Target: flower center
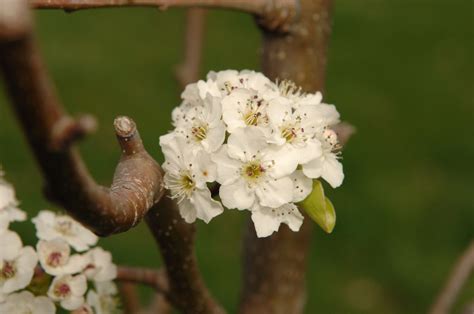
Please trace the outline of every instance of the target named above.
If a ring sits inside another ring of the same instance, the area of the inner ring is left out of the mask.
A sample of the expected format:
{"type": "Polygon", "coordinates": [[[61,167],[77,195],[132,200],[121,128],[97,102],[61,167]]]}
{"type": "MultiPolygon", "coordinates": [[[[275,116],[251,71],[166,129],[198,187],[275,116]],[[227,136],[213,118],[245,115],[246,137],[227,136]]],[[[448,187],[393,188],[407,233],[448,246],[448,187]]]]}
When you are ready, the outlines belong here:
{"type": "Polygon", "coordinates": [[[249,180],[253,180],[251,181],[257,180],[260,176],[264,174],[265,170],[258,161],[253,161],[246,164],[242,167],[242,175],[249,180]]]}
{"type": "Polygon", "coordinates": [[[297,136],[295,128],[291,127],[285,127],[287,128],[283,128],[281,132],[281,136],[288,142],[290,142],[297,136]]]}
{"type": "Polygon", "coordinates": [[[277,83],[279,89],[281,94],[284,96],[289,97],[298,97],[302,95],[302,91],[301,87],[298,87],[293,81],[289,80],[284,80],[282,81],[277,83]]]}
{"type": "Polygon", "coordinates": [[[0,279],[5,280],[9,279],[15,276],[16,272],[16,268],[14,263],[10,261],[4,261],[3,266],[0,270],[0,279]]]}
{"type": "Polygon", "coordinates": [[[65,283],[60,283],[56,285],[54,290],[54,294],[59,297],[62,298],[68,297],[71,293],[71,290],[69,285],[65,283]]]}
{"type": "Polygon", "coordinates": [[[191,190],[195,187],[195,183],[193,179],[192,179],[188,173],[184,174],[183,174],[181,178],[181,185],[183,189],[187,191],[191,190]]]}
{"type": "Polygon", "coordinates": [[[192,127],[191,131],[193,135],[197,141],[201,141],[205,139],[207,137],[208,125],[206,124],[204,125],[196,126],[192,127]]]}
{"type": "Polygon", "coordinates": [[[72,222],[66,219],[61,219],[56,222],[55,229],[60,233],[66,236],[68,235],[72,235],[72,222]]]}
{"type": "Polygon", "coordinates": [[[48,256],[47,263],[48,265],[52,267],[56,267],[60,265],[62,261],[62,253],[60,252],[53,252],[48,256]]]}

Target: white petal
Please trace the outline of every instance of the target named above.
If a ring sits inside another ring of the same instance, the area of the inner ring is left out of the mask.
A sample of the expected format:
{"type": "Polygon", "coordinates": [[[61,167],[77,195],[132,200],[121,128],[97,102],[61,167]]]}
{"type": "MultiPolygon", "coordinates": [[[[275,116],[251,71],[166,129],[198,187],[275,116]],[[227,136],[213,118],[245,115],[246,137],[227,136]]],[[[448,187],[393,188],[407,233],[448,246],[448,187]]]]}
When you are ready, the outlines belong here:
{"type": "Polygon", "coordinates": [[[60,303],[63,308],[70,311],[75,310],[82,306],[85,301],[84,297],[82,296],[70,296],[72,297],[62,300],[60,303]]]}
{"type": "Polygon", "coordinates": [[[292,110],[290,102],[287,98],[280,97],[274,99],[270,101],[267,110],[267,114],[271,124],[274,128],[278,130],[286,120],[287,121],[292,115],[292,110]]]}
{"type": "Polygon", "coordinates": [[[276,216],[267,213],[263,213],[261,210],[252,211],[251,217],[255,227],[256,233],[259,238],[270,236],[274,232],[278,231],[280,223],[276,216]]]}
{"type": "Polygon", "coordinates": [[[227,151],[228,147],[225,143],[218,152],[212,155],[211,158],[217,165],[217,182],[224,185],[229,184],[237,180],[240,176],[240,168],[242,164],[238,161],[229,157],[227,151]]]}
{"type": "Polygon", "coordinates": [[[207,189],[197,189],[193,194],[191,198],[191,203],[195,206],[196,212],[196,216],[200,219],[207,223],[209,223],[211,219],[217,216],[223,212],[223,208],[220,202],[218,202],[212,199],[210,191],[206,188],[207,189]]]}
{"type": "Polygon", "coordinates": [[[292,145],[284,145],[279,147],[275,147],[267,150],[264,158],[266,163],[271,163],[272,165],[269,175],[275,178],[280,178],[284,176],[288,175],[295,171],[298,165],[299,158],[298,151],[294,149],[292,145]]]}
{"type": "Polygon", "coordinates": [[[303,164],[307,163],[316,158],[320,157],[322,153],[321,144],[317,139],[312,139],[307,141],[304,145],[300,147],[296,147],[297,151],[298,158],[299,164],[303,164]]]}
{"type": "Polygon", "coordinates": [[[221,121],[219,121],[216,125],[209,129],[204,140],[201,141],[202,146],[207,150],[205,151],[211,152],[211,153],[216,151],[221,147],[224,142],[225,138],[225,124],[221,121]]]}
{"type": "Polygon", "coordinates": [[[322,156],[302,165],[302,170],[304,174],[310,178],[316,179],[320,177],[321,177],[323,167],[324,157],[322,156]]]}
{"type": "Polygon", "coordinates": [[[301,170],[297,170],[289,177],[293,180],[294,192],[293,198],[292,202],[298,202],[302,201],[311,193],[312,189],[312,180],[304,175],[304,174],[301,170]]]}
{"type": "Polygon", "coordinates": [[[334,154],[331,154],[326,156],[325,162],[323,166],[322,174],[322,178],[328,182],[333,188],[337,188],[342,184],[344,177],[342,164],[337,160],[334,154]]]}
{"type": "Polygon", "coordinates": [[[257,186],[255,192],[258,197],[260,205],[275,208],[287,203],[291,202],[293,197],[293,185],[292,180],[288,177],[277,179],[270,179],[262,183],[257,186]]]}
{"type": "Polygon", "coordinates": [[[203,151],[199,151],[195,157],[195,161],[192,164],[193,173],[196,184],[199,188],[206,187],[206,182],[212,182],[216,180],[217,170],[216,164],[211,160],[211,156],[207,153],[203,151]]]}
{"type": "Polygon", "coordinates": [[[195,207],[191,202],[189,199],[183,199],[178,205],[180,214],[183,219],[188,223],[192,223],[196,220],[197,214],[196,208],[195,207]]]}
{"type": "Polygon", "coordinates": [[[244,162],[253,159],[253,156],[258,154],[267,147],[266,139],[264,134],[259,128],[255,127],[249,127],[237,129],[234,133],[230,135],[227,142],[228,150],[228,155],[232,158],[238,159],[244,162]]]}
{"type": "Polygon", "coordinates": [[[9,230],[5,230],[0,235],[0,260],[13,260],[18,256],[19,252],[22,247],[22,242],[18,234],[9,230]]]}
{"type": "Polygon", "coordinates": [[[255,198],[254,193],[247,188],[247,183],[241,178],[231,184],[227,185],[221,185],[219,192],[223,205],[229,209],[236,208],[241,210],[248,209],[253,205],[255,198]]]}

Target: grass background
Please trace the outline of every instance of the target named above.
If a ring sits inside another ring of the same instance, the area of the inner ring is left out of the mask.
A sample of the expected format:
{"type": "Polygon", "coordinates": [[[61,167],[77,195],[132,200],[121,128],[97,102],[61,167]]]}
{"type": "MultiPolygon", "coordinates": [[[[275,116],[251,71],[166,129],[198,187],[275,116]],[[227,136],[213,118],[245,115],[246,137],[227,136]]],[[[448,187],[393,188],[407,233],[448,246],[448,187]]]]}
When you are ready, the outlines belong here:
{"type": "MultiPolygon", "coordinates": [[[[329,193],[338,213],[338,223],[334,233],[328,236],[319,230],[315,232],[308,274],[308,313],[424,313],[438,291],[455,259],[474,236],[473,167],[474,156],[473,123],[473,7],[471,1],[416,0],[412,1],[335,1],[333,34],[330,45],[326,101],[336,104],[344,119],[355,125],[359,131],[344,151],[345,183],[340,189],[329,193]]],[[[179,10],[160,11],[153,9],[111,9],[73,13],[45,11],[36,13],[38,34],[45,58],[65,106],[72,113],[88,112],[96,115],[100,123],[100,130],[81,144],[83,156],[99,183],[109,184],[119,152],[113,135],[112,122],[116,115],[129,115],[137,121],[147,149],[161,162],[158,138],[169,129],[170,112],[179,102],[179,89],[172,75],[173,67],[181,60],[184,14],[179,10]]],[[[235,312],[240,282],[240,238],[247,214],[229,210],[209,225],[199,224],[197,252],[202,270],[211,290],[230,312],[235,312]]],[[[258,68],[258,53],[260,37],[251,17],[233,12],[213,11],[209,14],[203,65],[203,76],[208,70],[258,68]]],[[[41,178],[23,137],[8,107],[4,91],[0,88],[0,162],[15,185],[24,209],[33,214],[43,208],[53,208],[41,195],[41,178]]],[[[158,266],[161,262],[150,235],[143,224],[130,232],[102,240],[102,245],[113,252],[115,261],[120,264],[158,266]]],[[[471,280],[456,307],[457,313],[468,300],[474,299],[474,280],[471,280]]],[[[25,236],[25,242],[33,242],[32,226],[27,223],[17,226],[25,236]]]]}

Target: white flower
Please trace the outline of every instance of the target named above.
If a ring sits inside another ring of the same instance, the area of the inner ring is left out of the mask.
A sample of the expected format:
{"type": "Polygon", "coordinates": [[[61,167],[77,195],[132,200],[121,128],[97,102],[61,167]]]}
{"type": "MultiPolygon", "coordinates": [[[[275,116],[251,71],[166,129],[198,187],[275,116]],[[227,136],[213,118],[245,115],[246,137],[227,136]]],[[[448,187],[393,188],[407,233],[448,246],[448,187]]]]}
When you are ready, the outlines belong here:
{"type": "Polygon", "coordinates": [[[215,152],[224,143],[226,127],[221,118],[221,110],[220,99],[219,99],[208,94],[206,98],[200,102],[200,104],[188,109],[176,124],[176,133],[184,137],[189,148],[196,151],[202,149],[209,153],[215,152]]]}
{"type": "Polygon", "coordinates": [[[311,105],[302,106],[293,111],[290,101],[282,97],[272,100],[267,110],[270,123],[272,129],[270,141],[278,145],[287,145],[288,153],[292,155],[291,160],[297,164],[304,164],[322,155],[320,140],[316,137],[316,133],[321,130],[322,126],[319,120],[319,106],[309,106],[311,105]]]}
{"type": "Polygon", "coordinates": [[[95,314],[108,314],[117,313],[119,304],[118,305],[117,292],[117,287],[112,281],[105,282],[95,283],[96,291],[90,290],[87,295],[87,302],[94,308],[95,314]]]}
{"type": "Polygon", "coordinates": [[[43,210],[34,218],[32,220],[36,227],[37,232],[36,234],[39,239],[48,240],[52,240],[56,238],[62,238],[72,246],[76,250],[80,252],[88,250],[90,246],[96,245],[98,237],[79,223],[70,217],[65,215],[57,215],[51,211],[43,210]]]}
{"type": "Polygon", "coordinates": [[[25,291],[20,292],[12,294],[7,297],[4,303],[0,303],[0,313],[17,314],[52,314],[56,313],[56,309],[54,304],[48,297],[42,296],[35,297],[31,292],[25,291]]]}
{"type": "Polygon", "coordinates": [[[54,301],[59,302],[62,307],[67,310],[76,310],[85,302],[84,295],[87,289],[86,277],[81,274],[76,276],[66,275],[55,277],[49,288],[47,295],[54,301]]]}
{"type": "Polygon", "coordinates": [[[34,273],[34,269],[38,261],[36,253],[32,247],[23,247],[20,237],[14,232],[8,230],[1,232],[0,237],[0,294],[5,295],[26,287],[30,283],[34,273]]]}
{"type": "Polygon", "coordinates": [[[268,126],[267,106],[268,106],[267,100],[263,99],[258,92],[248,89],[239,88],[235,90],[229,95],[222,99],[222,105],[223,119],[227,126],[227,132],[232,133],[240,128],[244,128],[248,126],[255,126],[261,129],[265,133],[268,126]]]}
{"type": "Polygon", "coordinates": [[[89,257],[89,263],[83,273],[88,277],[88,279],[100,282],[112,280],[116,278],[117,274],[117,269],[116,265],[112,263],[112,255],[108,252],[99,247],[96,247],[85,254],[89,257]]]}
{"type": "Polygon", "coordinates": [[[280,224],[284,223],[288,225],[292,231],[299,231],[300,228],[303,222],[303,215],[299,211],[295,204],[289,203],[290,204],[285,204],[277,208],[262,207],[257,205],[252,211],[252,217],[258,238],[270,236],[274,232],[278,231],[280,224]]]}
{"type": "MultiPolygon", "coordinates": [[[[298,231],[302,224],[304,218],[294,203],[287,203],[277,208],[273,208],[262,206],[256,204],[251,208],[252,214],[252,218],[256,231],[258,237],[266,237],[277,231],[281,223],[285,223],[294,231],[298,231]]],[[[308,178],[299,170],[296,170],[290,177],[293,182],[293,198],[292,202],[299,202],[305,199],[310,193],[312,189],[312,180],[308,178]]]]}
{"type": "Polygon", "coordinates": [[[165,156],[165,162],[162,167],[165,171],[164,182],[166,188],[170,190],[171,197],[177,199],[181,216],[189,223],[194,222],[197,217],[208,223],[214,217],[222,213],[223,209],[220,203],[212,199],[211,194],[206,184],[215,180],[215,166],[211,161],[208,155],[203,151],[194,154],[187,146],[185,141],[186,140],[173,133],[160,137],[160,145],[165,156]]]}
{"type": "Polygon", "coordinates": [[[38,242],[36,247],[40,263],[45,272],[54,276],[78,273],[84,269],[89,262],[89,258],[86,256],[77,254],[71,255],[70,246],[62,238],[57,238],[49,241],[41,240],[38,242]]]}
{"type": "Polygon", "coordinates": [[[88,303],[85,303],[78,308],[77,309],[70,312],[72,314],[96,314],[92,308],[88,303]]]}
{"type": "Polygon", "coordinates": [[[288,161],[289,156],[282,150],[275,150],[267,144],[264,134],[258,128],[246,128],[237,130],[228,138],[228,144],[224,145],[213,158],[217,165],[217,180],[221,185],[219,193],[223,203],[227,208],[250,209],[256,201],[262,206],[275,208],[292,201],[293,197],[293,184],[291,179],[287,176],[295,170],[293,161],[288,161]]]}
{"type": "Polygon", "coordinates": [[[322,146],[322,155],[319,157],[303,165],[302,169],[305,175],[311,178],[317,178],[321,177],[329,183],[334,189],[342,184],[344,177],[343,168],[342,164],[338,160],[338,154],[333,152],[339,148],[336,132],[330,129],[325,129],[320,135],[322,146]]]}
{"type": "Polygon", "coordinates": [[[233,70],[223,70],[225,71],[216,72],[212,71],[208,73],[207,77],[209,86],[211,86],[214,82],[223,97],[224,96],[228,95],[238,88],[242,88],[251,89],[265,95],[277,95],[278,87],[262,74],[254,71],[244,70],[240,72],[233,70]]]}
{"type": "Polygon", "coordinates": [[[13,187],[2,179],[2,174],[0,170],[0,230],[4,230],[8,228],[9,223],[15,221],[22,221],[26,220],[26,213],[18,208],[18,201],[15,195],[15,191],[13,187]]]}

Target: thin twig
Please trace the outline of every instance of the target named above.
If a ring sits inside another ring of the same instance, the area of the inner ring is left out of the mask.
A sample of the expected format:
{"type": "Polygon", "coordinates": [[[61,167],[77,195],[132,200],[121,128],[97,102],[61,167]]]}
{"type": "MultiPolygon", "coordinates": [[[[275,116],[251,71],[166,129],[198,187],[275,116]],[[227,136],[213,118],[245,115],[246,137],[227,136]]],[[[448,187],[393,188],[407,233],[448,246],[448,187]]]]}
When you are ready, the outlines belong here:
{"type": "Polygon", "coordinates": [[[120,266],[117,273],[117,281],[124,282],[140,284],[148,286],[152,288],[157,292],[165,296],[168,296],[169,292],[168,284],[165,272],[162,270],[149,269],[145,268],[120,266]]]}
{"type": "Polygon", "coordinates": [[[175,74],[182,90],[188,84],[198,80],[202,56],[203,45],[205,29],[206,11],[205,9],[197,8],[192,8],[187,10],[186,17],[186,25],[184,45],[184,60],[176,68],[175,74]]]}
{"type": "Polygon", "coordinates": [[[162,172],[160,167],[145,150],[134,122],[129,117],[120,117],[115,120],[114,125],[117,139],[122,149],[122,153],[115,172],[113,182],[110,188],[98,185],[90,175],[78,152],[72,145],[74,141],[91,132],[95,127],[95,121],[87,116],[80,119],[74,119],[67,115],[60,103],[33,36],[32,26],[33,24],[27,0],[0,0],[0,71],[4,77],[12,107],[24,131],[45,178],[46,183],[45,192],[49,199],[61,205],[75,218],[99,235],[106,235],[125,231],[136,225],[153,205],[158,202],[164,192],[162,185],[162,172]]]}
{"type": "Polygon", "coordinates": [[[139,298],[137,293],[135,284],[128,282],[123,282],[119,284],[119,289],[122,303],[125,314],[136,314],[141,312],[141,307],[139,298]]]}
{"type": "Polygon", "coordinates": [[[455,302],[462,288],[468,279],[471,277],[474,270],[474,240],[472,240],[470,244],[459,258],[453,268],[446,282],[444,287],[439,294],[431,308],[430,314],[444,314],[449,313],[451,308],[455,302]]]}

